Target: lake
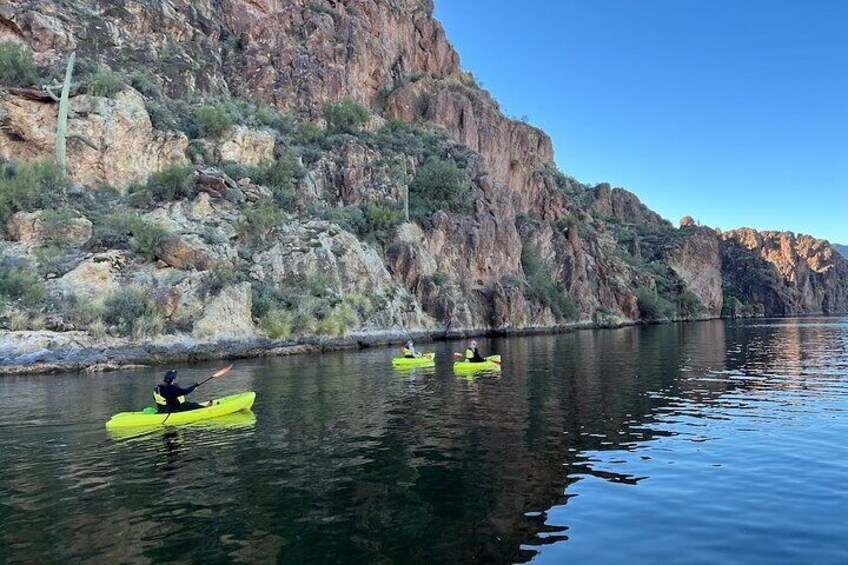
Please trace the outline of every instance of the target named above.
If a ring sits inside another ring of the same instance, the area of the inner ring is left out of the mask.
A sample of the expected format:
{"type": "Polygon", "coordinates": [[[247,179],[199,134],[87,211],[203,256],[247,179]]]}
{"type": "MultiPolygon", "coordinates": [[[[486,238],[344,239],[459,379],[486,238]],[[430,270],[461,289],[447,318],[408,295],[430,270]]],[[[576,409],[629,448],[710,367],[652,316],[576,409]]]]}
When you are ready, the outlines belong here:
{"type": "MultiPolygon", "coordinates": [[[[171,562],[316,563],[848,563],[848,446],[848,318],[805,318],[777,320],[716,321],[481,340],[481,351],[503,355],[502,372],[458,377],[450,365],[451,352],[464,347],[459,341],[423,345],[438,354],[436,369],[396,370],[389,365],[397,350],[386,348],[238,362],[233,372],[198,389],[193,401],[249,389],[258,392],[253,411],[198,425],[157,430],[140,435],[107,433],[103,423],[114,413],[152,404],[151,391],[165,367],[96,374],[0,377],[0,563],[60,562],[159,563],[171,562]]],[[[178,366],[183,386],[202,380],[221,365],[178,366]]]]}

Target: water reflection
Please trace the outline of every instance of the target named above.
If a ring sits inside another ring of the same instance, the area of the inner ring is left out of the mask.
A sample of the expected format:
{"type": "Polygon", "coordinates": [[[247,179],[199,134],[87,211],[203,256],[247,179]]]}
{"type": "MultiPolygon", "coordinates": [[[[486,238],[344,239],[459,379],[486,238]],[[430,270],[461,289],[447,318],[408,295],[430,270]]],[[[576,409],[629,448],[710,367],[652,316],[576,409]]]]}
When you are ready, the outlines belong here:
{"type": "MultiPolygon", "coordinates": [[[[212,420],[199,425],[120,437],[106,436],[101,423],[114,411],[136,408],[148,401],[152,372],[0,380],[0,393],[13,408],[0,417],[0,444],[8,463],[0,469],[0,557],[21,562],[99,560],[149,562],[219,560],[307,563],[560,562],[564,558],[614,560],[604,549],[627,540],[629,555],[656,562],[669,558],[654,536],[662,537],[667,547],[699,547],[701,536],[758,517],[766,493],[743,504],[751,483],[778,485],[800,465],[807,475],[836,472],[817,462],[824,452],[842,466],[826,434],[846,432],[843,379],[848,371],[846,321],[828,319],[802,322],[711,322],[490,340],[484,349],[504,355],[500,374],[454,375],[450,344],[437,344],[436,368],[392,369],[392,350],[350,352],[241,364],[213,395],[256,389],[255,414],[244,421],[212,420]],[[715,525],[709,516],[727,514],[726,500],[701,496],[705,483],[734,493],[736,514],[715,525]],[[805,452],[790,460],[781,449],[787,441],[805,442],[805,452]]],[[[768,537],[737,540],[729,532],[722,552],[706,545],[699,557],[722,560],[760,550],[768,537]]],[[[827,548],[833,532],[814,520],[820,547],[827,548]]],[[[208,367],[190,367],[185,382],[210,372],[208,367]]],[[[792,491],[773,498],[794,501],[792,491]]]]}

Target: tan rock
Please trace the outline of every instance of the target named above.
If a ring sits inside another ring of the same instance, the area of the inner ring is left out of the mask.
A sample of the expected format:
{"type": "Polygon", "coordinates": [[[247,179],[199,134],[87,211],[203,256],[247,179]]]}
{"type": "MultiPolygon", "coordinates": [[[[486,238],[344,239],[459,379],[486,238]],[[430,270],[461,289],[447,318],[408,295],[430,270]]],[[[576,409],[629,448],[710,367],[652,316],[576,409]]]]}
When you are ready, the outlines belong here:
{"type": "Polygon", "coordinates": [[[174,236],[163,241],[156,253],[157,258],[161,260],[170,267],[183,270],[206,270],[209,266],[211,262],[210,257],[203,248],[202,244],[197,236],[174,236]]]}
{"type": "Polygon", "coordinates": [[[252,295],[250,283],[245,282],[224,288],[206,307],[202,318],[195,324],[193,332],[196,337],[217,339],[228,338],[248,337],[254,334],[254,329],[251,312],[252,308],[252,295]]]}
{"type": "Polygon", "coordinates": [[[230,129],[220,143],[217,152],[220,161],[231,161],[247,165],[259,165],[260,163],[273,161],[275,141],[274,136],[269,132],[250,129],[239,125],[230,129]]]}
{"type": "MultiPolygon", "coordinates": [[[[41,239],[43,232],[43,212],[39,211],[34,213],[20,212],[13,215],[7,223],[7,230],[14,240],[21,242],[36,242],[41,239]]],[[[87,218],[71,218],[65,225],[61,226],[63,240],[69,244],[80,244],[90,239],[92,235],[92,224],[87,218]]]]}
{"type": "Polygon", "coordinates": [[[7,221],[7,230],[13,240],[20,242],[31,242],[37,240],[41,234],[41,224],[40,213],[17,212],[7,221]]]}
{"type": "Polygon", "coordinates": [[[61,294],[69,294],[90,299],[99,299],[104,297],[120,288],[118,277],[127,260],[125,252],[113,250],[95,255],[84,261],[74,269],[58,279],[49,283],[50,287],[61,294]]]}
{"type": "Polygon", "coordinates": [[[173,287],[160,287],[152,290],[149,294],[161,316],[165,319],[173,319],[178,313],[182,300],[183,294],[180,289],[173,287]]]}

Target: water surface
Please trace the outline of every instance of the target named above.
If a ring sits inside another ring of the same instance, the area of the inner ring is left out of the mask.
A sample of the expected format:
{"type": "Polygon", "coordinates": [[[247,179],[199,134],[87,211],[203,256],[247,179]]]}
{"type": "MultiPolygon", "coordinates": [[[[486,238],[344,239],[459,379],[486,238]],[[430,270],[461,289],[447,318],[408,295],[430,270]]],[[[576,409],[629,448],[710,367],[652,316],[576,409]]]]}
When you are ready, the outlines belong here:
{"type": "MultiPolygon", "coordinates": [[[[505,356],[501,375],[455,376],[447,361],[457,343],[434,344],[440,364],[431,370],[399,371],[388,366],[394,350],[380,349],[237,363],[233,373],[202,388],[195,396],[218,396],[249,388],[259,393],[252,414],[130,437],[109,435],[102,425],[112,413],[146,406],[159,372],[149,369],[111,373],[0,378],[0,454],[0,563],[65,562],[156,563],[172,562],[393,563],[847,563],[848,475],[848,319],[843,317],[684,324],[481,341],[484,349],[505,356]]],[[[203,379],[217,367],[199,365],[180,367],[183,385],[203,379]]]]}

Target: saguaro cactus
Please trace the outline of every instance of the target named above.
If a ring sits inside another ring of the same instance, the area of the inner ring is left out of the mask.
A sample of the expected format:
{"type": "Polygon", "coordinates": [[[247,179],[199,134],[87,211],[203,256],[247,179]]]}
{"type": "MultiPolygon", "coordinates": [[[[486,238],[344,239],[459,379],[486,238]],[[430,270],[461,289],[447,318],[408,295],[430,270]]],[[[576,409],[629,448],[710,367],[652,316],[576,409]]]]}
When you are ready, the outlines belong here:
{"type": "Polygon", "coordinates": [[[75,60],[75,52],[71,52],[67,64],[63,83],[43,86],[43,90],[54,100],[59,103],[55,149],[56,160],[61,170],[63,176],[66,176],[67,167],[66,156],[67,139],[77,139],[97,151],[98,147],[83,135],[74,133],[69,134],[67,124],[70,104],[69,97],[75,60]],[[56,96],[55,89],[61,86],[61,96],[56,96]]]}

